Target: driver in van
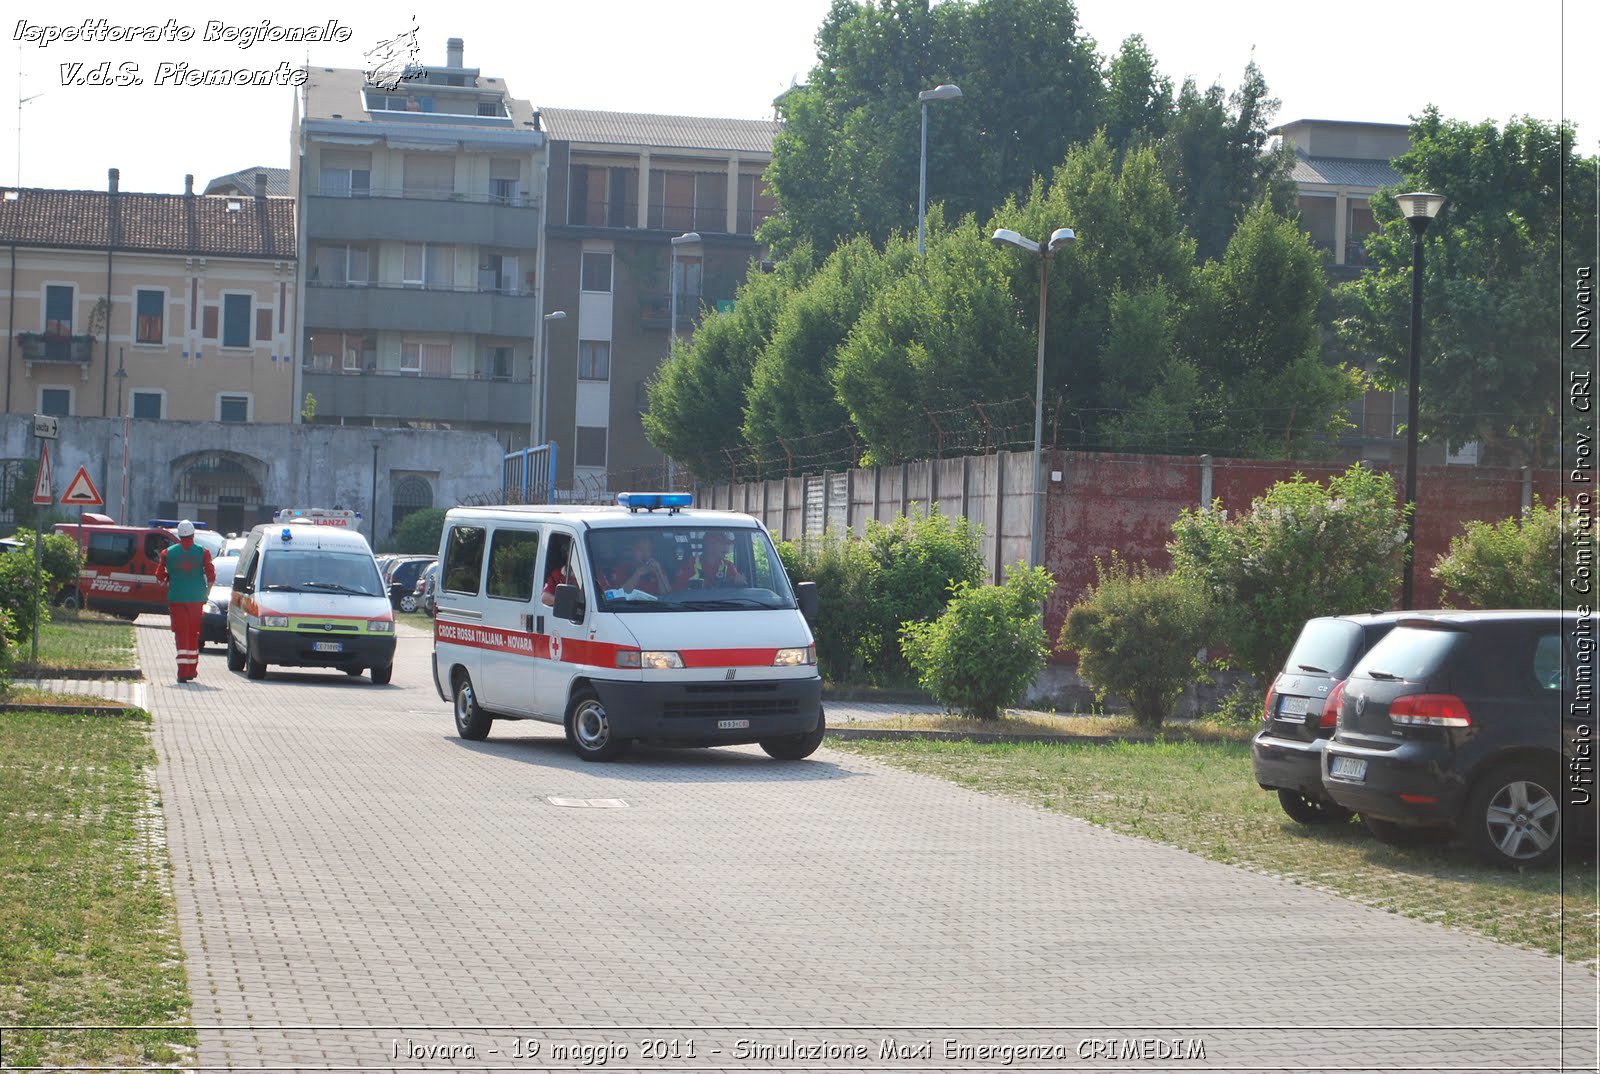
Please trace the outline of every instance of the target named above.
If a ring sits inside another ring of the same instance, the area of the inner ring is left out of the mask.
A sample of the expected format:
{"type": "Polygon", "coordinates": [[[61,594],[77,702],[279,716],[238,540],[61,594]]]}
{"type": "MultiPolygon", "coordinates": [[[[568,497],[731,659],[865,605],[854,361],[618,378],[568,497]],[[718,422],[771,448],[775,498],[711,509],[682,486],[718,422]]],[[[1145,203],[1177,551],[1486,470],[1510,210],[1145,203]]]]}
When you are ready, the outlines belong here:
{"type": "Polygon", "coordinates": [[[640,532],[632,537],[624,554],[608,575],[608,588],[622,590],[626,592],[638,591],[659,597],[670,589],[666,573],[654,554],[653,540],[648,533],[640,532]]]}

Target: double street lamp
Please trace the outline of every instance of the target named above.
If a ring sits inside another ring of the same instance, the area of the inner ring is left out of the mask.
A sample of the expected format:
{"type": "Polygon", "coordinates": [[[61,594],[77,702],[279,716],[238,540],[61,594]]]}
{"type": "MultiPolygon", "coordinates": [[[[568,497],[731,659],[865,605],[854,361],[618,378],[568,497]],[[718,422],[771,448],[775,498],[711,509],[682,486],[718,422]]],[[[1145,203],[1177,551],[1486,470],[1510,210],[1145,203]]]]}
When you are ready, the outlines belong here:
{"type": "MultiPolygon", "coordinates": [[[[677,270],[677,257],[679,248],[685,246],[700,247],[702,240],[698,232],[692,231],[673,237],[670,241],[670,296],[668,358],[677,340],[677,317],[679,297],[679,274],[677,270]]],[[[666,466],[666,484],[669,491],[675,489],[675,464],[668,454],[666,466]]]]}
{"type": "Polygon", "coordinates": [[[920,256],[925,250],[925,213],[927,200],[926,187],[928,116],[928,106],[929,102],[957,99],[962,97],[961,89],[953,84],[942,84],[934,88],[919,92],[918,97],[921,107],[921,146],[919,175],[918,228],[918,250],[920,256]]]}
{"type": "Polygon", "coordinates": [[[1397,203],[1412,232],[1412,294],[1409,351],[1409,395],[1408,399],[1405,501],[1410,507],[1407,518],[1402,585],[1401,610],[1413,609],[1415,542],[1415,525],[1417,510],[1417,470],[1423,278],[1425,259],[1423,237],[1430,223],[1443,206],[1445,199],[1440,195],[1427,192],[1414,192],[1397,195],[1397,203]]]}
{"type": "Polygon", "coordinates": [[[1046,243],[1041,244],[1005,228],[997,229],[990,240],[997,246],[1007,246],[1040,258],[1039,316],[1035,402],[1034,454],[1034,491],[1030,551],[1030,567],[1042,566],[1045,492],[1042,458],[1042,438],[1044,363],[1047,317],[1048,266],[1052,255],[1076,242],[1075,231],[1065,227],[1054,230],[1046,243]]]}

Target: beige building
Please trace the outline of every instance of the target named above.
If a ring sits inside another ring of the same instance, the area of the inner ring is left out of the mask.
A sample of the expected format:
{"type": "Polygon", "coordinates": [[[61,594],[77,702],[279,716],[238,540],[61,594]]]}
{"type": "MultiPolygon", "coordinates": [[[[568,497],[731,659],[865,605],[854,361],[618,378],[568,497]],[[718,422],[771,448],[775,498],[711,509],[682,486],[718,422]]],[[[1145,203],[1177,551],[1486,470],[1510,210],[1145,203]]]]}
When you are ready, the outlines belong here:
{"type": "Polygon", "coordinates": [[[288,422],[295,413],[293,367],[297,275],[292,200],[265,196],[222,196],[194,195],[192,176],[183,195],[121,192],[117,169],[111,169],[106,192],[9,188],[0,192],[0,246],[9,247],[9,264],[0,265],[0,316],[5,317],[5,412],[188,421],[288,422]]]}

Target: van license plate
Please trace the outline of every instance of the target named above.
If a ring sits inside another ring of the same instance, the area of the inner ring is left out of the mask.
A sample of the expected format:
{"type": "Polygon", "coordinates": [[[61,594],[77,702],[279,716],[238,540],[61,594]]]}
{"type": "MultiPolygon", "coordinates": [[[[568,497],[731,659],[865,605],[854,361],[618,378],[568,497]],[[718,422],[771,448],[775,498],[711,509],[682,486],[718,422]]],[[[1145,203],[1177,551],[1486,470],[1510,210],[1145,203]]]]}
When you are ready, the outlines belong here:
{"type": "Polygon", "coordinates": [[[743,719],[741,720],[719,720],[717,725],[718,729],[748,729],[750,725],[749,720],[743,719]]]}
{"type": "Polygon", "coordinates": [[[343,644],[339,642],[316,642],[313,647],[315,652],[324,653],[339,653],[343,652],[343,644]]]}
{"type": "Polygon", "coordinates": [[[1364,759],[1344,757],[1336,757],[1332,759],[1330,772],[1333,776],[1354,781],[1364,781],[1367,763],[1364,759]]]}

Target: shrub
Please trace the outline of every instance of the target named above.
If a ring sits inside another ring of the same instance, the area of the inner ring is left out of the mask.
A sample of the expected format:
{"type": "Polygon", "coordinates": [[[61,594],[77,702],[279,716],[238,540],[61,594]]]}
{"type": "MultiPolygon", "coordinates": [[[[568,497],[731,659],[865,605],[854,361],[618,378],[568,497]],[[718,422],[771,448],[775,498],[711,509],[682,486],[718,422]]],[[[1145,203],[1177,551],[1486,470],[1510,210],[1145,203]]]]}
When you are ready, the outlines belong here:
{"type": "Polygon", "coordinates": [[[1356,464],[1325,487],[1298,474],[1292,480],[1278,483],[1254,501],[1249,511],[1232,520],[1218,506],[1209,511],[1185,510],[1174,524],[1170,549],[1175,573],[1201,584],[1216,610],[1218,633],[1243,669],[1262,682],[1280,667],[1305,620],[1317,616],[1360,612],[1390,606],[1400,581],[1406,510],[1397,505],[1393,479],[1356,464]]]}
{"type": "Polygon", "coordinates": [[[907,624],[901,629],[902,648],[922,687],[947,708],[978,718],[994,718],[1004,706],[1016,703],[1044,665],[1050,642],[1042,624],[1042,604],[1056,584],[1045,568],[1011,568],[1002,586],[959,583],[945,612],[932,622],[907,624]]]}
{"type": "Polygon", "coordinates": [[[791,581],[815,581],[818,591],[818,611],[816,621],[811,624],[817,647],[819,671],[829,682],[868,681],[867,671],[875,645],[871,630],[872,611],[869,596],[878,567],[864,543],[851,539],[807,542],[804,546],[791,541],[777,544],[778,554],[791,581]]]}
{"type": "MultiPolygon", "coordinates": [[[[81,564],[81,548],[76,538],[66,534],[45,532],[40,550],[41,566],[47,578],[47,592],[57,594],[76,582],[81,564]]],[[[14,538],[22,543],[22,548],[15,550],[16,554],[25,556],[32,562],[35,533],[30,530],[22,530],[14,538]]]]}
{"type": "MultiPolygon", "coordinates": [[[[1466,524],[1465,533],[1452,539],[1449,554],[1440,557],[1431,574],[1441,582],[1446,602],[1460,601],[1482,609],[1542,608],[1551,609],[1562,607],[1561,565],[1563,533],[1582,534],[1588,527],[1585,517],[1569,509],[1565,500],[1560,500],[1552,507],[1537,502],[1524,515],[1493,523],[1477,521],[1466,524]]],[[[1591,539],[1588,548],[1591,565],[1594,546],[1591,539]]]]}
{"type": "Polygon", "coordinates": [[[11,632],[12,628],[9,614],[0,608],[0,692],[7,690],[11,684],[16,651],[11,632]]]}
{"type": "Polygon", "coordinates": [[[906,622],[928,622],[943,613],[954,585],[979,582],[983,575],[977,528],[965,519],[947,519],[936,511],[926,516],[898,518],[891,523],[868,522],[865,536],[807,542],[804,548],[788,541],[778,547],[790,579],[817,582],[820,616],[814,626],[821,670],[828,680],[900,685],[914,678],[899,646],[900,628],[906,622]]]}
{"type": "Polygon", "coordinates": [[[1181,692],[1200,671],[1194,657],[1207,640],[1213,617],[1205,591],[1190,578],[1153,572],[1148,566],[1131,567],[1114,554],[1109,566],[1096,559],[1097,583],[1069,610],[1058,647],[1078,653],[1078,674],[1095,689],[1099,701],[1112,693],[1130,701],[1137,724],[1145,729],[1158,729],[1181,692]]]}
{"type": "Polygon", "coordinates": [[[444,508],[430,508],[417,511],[405,517],[392,533],[385,547],[388,552],[407,554],[436,554],[439,550],[446,512],[444,508]]]}
{"type": "Polygon", "coordinates": [[[49,574],[36,571],[32,552],[25,548],[0,554],[0,611],[7,613],[11,640],[15,642],[32,636],[35,622],[49,622],[49,597],[54,591],[49,574]]]}

